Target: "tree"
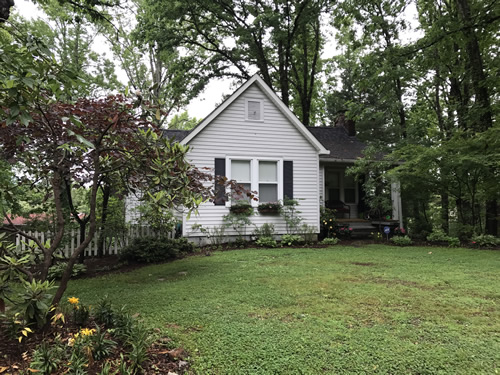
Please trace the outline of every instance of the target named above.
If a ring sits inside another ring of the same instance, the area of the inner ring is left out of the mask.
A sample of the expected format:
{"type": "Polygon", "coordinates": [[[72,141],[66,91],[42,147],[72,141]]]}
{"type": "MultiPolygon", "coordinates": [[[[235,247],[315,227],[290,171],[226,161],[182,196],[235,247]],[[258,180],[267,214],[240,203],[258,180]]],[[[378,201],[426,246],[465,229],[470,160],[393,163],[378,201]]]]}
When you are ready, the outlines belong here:
{"type": "Polygon", "coordinates": [[[184,113],[174,115],[174,116],[171,120],[168,125],[168,129],[189,130],[193,129],[200,121],[194,117],[189,117],[189,115],[187,111],[182,112],[184,113]]]}
{"type": "Polygon", "coordinates": [[[320,56],[323,46],[323,40],[321,28],[321,17],[327,16],[328,2],[323,0],[310,0],[298,2],[289,0],[271,0],[252,2],[246,0],[232,1],[226,0],[215,2],[203,0],[191,0],[182,2],[160,1],[151,1],[147,0],[141,6],[138,19],[139,23],[141,39],[150,43],[155,43],[159,50],[169,50],[173,47],[183,47],[183,51],[204,64],[204,74],[208,77],[231,77],[241,80],[248,79],[257,69],[267,84],[281,94],[281,98],[286,105],[291,105],[305,125],[309,125],[318,86],[317,78],[321,68],[320,56]]]}
{"type": "MultiPolygon", "coordinates": [[[[69,257],[68,264],[52,303],[57,304],[61,299],[71,274],[71,269],[94,235],[97,227],[97,193],[101,182],[107,176],[118,171],[127,187],[134,190],[142,189],[145,198],[153,201],[158,210],[181,206],[188,210],[194,209],[202,202],[211,196],[211,189],[203,185],[204,181],[211,179],[211,175],[196,170],[184,159],[188,148],[161,137],[159,130],[145,119],[136,115],[133,103],[121,96],[111,96],[100,100],[79,99],[75,104],[55,103],[32,114],[32,121],[26,126],[18,122],[0,127],[1,151],[5,159],[16,163],[23,172],[18,178],[18,184],[46,181],[55,206],[56,220],[56,231],[53,241],[47,245],[26,233],[22,234],[33,241],[43,254],[43,260],[40,280],[45,280],[57,250],[63,238],[66,223],[62,201],[64,184],[69,190],[75,185],[88,186],[90,190],[89,203],[89,227],[85,239],[69,257]]],[[[22,233],[21,229],[11,225],[11,231],[22,233]]]]}
{"type": "Polygon", "coordinates": [[[203,90],[211,75],[207,76],[201,73],[205,68],[206,61],[198,55],[172,47],[161,48],[155,41],[144,41],[144,35],[148,34],[149,30],[137,26],[135,30],[130,15],[138,12],[138,1],[133,1],[125,9],[115,8],[112,13],[116,24],[112,26],[108,25],[103,31],[103,35],[107,38],[118,64],[126,73],[130,89],[137,93],[145,100],[149,102],[151,107],[156,108],[157,113],[153,120],[157,125],[162,126],[166,124],[172,113],[186,105],[203,90]]]}

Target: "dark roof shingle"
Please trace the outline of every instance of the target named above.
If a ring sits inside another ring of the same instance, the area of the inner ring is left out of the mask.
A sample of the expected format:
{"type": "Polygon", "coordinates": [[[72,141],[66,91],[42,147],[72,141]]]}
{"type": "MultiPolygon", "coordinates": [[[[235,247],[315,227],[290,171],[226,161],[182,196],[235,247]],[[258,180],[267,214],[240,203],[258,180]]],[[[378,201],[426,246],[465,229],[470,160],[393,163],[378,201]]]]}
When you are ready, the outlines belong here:
{"type": "Polygon", "coordinates": [[[349,136],[346,130],[342,127],[306,127],[323,145],[326,149],[330,150],[330,155],[321,155],[321,159],[336,159],[348,161],[355,160],[363,156],[363,151],[367,145],[360,141],[354,136],[349,136]]]}

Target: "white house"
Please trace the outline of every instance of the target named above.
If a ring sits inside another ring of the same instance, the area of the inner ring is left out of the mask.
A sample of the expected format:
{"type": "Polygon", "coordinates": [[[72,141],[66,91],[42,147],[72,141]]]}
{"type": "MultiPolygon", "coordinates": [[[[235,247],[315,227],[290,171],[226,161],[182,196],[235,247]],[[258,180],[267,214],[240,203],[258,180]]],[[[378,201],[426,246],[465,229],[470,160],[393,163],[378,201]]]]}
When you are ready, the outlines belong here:
{"type": "MultiPolygon", "coordinates": [[[[192,131],[166,130],[165,135],[191,147],[187,156],[195,167],[212,169],[215,175],[221,175],[234,180],[253,191],[257,191],[259,200],[250,203],[256,207],[259,203],[281,201],[285,196],[298,200],[303,223],[313,228],[317,234],[320,229],[320,205],[332,206],[346,217],[354,218],[358,216],[358,209],[362,204],[362,192],[353,178],[345,175],[344,170],[361,156],[365,145],[356,139],[348,122],[337,127],[305,127],[264,81],[258,75],[254,75],[198,125],[192,131]]],[[[198,214],[183,218],[182,235],[194,240],[206,236],[196,227],[215,228],[224,225],[223,216],[228,214],[232,201],[228,199],[217,199],[216,202],[206,202],[199,207],[198,214]]],[[[285,222],[278,216],[261,215],[256,211],[250,218],[256,228],[267,222],[274,224],[276,234],[286,233],[285,222]]],[[[399,194],[395,198],[394,207],[398,207],[399,194]]],[[[228,228],[225,235],[237,235],[228,228]]]]}

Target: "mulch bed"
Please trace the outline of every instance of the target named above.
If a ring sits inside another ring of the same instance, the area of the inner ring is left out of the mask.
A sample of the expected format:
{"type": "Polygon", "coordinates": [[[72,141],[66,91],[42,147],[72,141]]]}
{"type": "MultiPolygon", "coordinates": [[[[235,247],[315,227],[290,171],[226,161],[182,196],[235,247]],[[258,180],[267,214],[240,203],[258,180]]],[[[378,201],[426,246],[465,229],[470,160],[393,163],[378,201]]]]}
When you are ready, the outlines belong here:
{"type": "MultiPolygon", "coordinates": [[[[71,337],[80,330],[80,327],[68,323],[61,327],[50,327],[44,332],[39,332],[31,334],[20,343],[17,339],[9,338],[3,326],[0,326],[0,374],[23,374],[36,373],[36,371],[30,371],[29,366],[32,360],[34,350],[43,342],[50,344],[54,341],[55,337],[59,335],[62,342],[66,344],[71,337]]],[[[149,360],[142,364],[145,374],[168,374],[169,372],[177,374],[182,374],[186,372],[188,368],[188,363],[186,360],[187,354],[182,348],[174,349],[168,349],[171,340],[167,338],[161,338],[154,343],[148,350],[148,354],[149,360]]],[[[126,352],[122,343],[115,338],[111,338],[118,343],[111,355],[104,360],[90,362],[87,368],[88,374],[99,374],[105,361],[112,363],[112,369],[115,370],[120,360],[120,353],[126,358],[126,352]]],[[[52,373],[54,374],[61,375],[68,371],[65,368],[60,371],[52,373]]],[[[94,323],[89,323],[87,327],[95,327],[94,323]]]]}

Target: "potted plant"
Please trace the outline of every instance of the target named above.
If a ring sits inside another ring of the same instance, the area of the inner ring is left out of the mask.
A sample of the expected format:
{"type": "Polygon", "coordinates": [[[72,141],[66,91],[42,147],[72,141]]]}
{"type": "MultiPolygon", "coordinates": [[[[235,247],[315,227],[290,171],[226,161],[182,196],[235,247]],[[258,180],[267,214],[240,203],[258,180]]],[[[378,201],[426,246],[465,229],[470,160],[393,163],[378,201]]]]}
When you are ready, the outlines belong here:
{"type": "Polygon", "coordinates": [[[279,214],[281,209],[281,204],[278,202],[268,202],[266,203],[260,203],[258,206],[258,212],[261,214],[268,214],[270,215],[279,214]]]}
{"type": "Polygon", "coordinates": [[[247,216],[251,216],[253,213],[253,209],[251,205],[248,201],[238,200],[240,201],[232,202],[231,206],[229,210],[232,214],[247,216]]]}

